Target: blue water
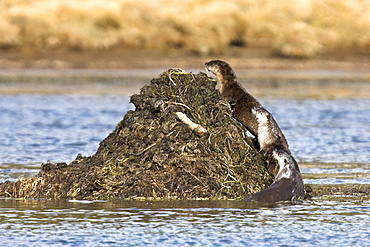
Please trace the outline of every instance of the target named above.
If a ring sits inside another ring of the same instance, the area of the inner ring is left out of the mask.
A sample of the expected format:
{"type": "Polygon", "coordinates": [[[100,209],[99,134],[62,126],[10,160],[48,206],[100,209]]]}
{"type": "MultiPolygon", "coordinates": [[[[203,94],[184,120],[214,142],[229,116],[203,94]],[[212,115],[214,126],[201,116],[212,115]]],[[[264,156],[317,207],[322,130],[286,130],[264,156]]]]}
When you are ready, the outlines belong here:
{"type": "MultiPolygon", "coordinates": [[[[100,141],[106,137],[123,117],[126,111],[133,108],[128,96],[116,95],[43,95],[26,94],[22,95],[0,95],[0,148],[1,152],[0,163],[27,164],[45,162],[50,159],[55,162],[66,161],[72,161],[79,152],[85,155],[92,155],[96,150],[100,141]]],[[[364,99],[354,100],[287,100],[277,99],[273,100],[261,99],[262,103],[275,117],[289,142],[291,150],[300,162],[310,162],[315,161],[327,163],[342,163],[347,162],[370,163],[370,100],[364,99]]]]}
{"type": "Polygon", "coordinates": [[[129,103],[129,97],[118,96],[74,95],[0,95],[0,151],[1,149],[0,163],[30,164],[44,162],[50,159],[55,162],[72,161],[78,153],[88,156],[92,155],[96,150],[99,144],[114,128],[128,110],[134,108],[129,103]]]}
{"type": "Polygon", "coordinates": [[[327,201],[307,202],[296,204],[282,204],[275,207],[263,208],[249,208],[242,202],[185,201],[175,202],[122,202],[118,203],[98,202],[87,204],[75,202],[68,202],[57,204],[49,202],[0,201],[0,234],[1,246],[180,246],[335,246],[370,246],[369,218],[370,202],[331,202],[327,201]]]}
{"type": "Polygon", "coordinates": [[[310,162],[315,161],[329,163],[359,162],[370,163],[370,100],[365,99],[337,100],[316,100],[308,99],[306,100],[268,100],[264,102],[276,118],[285,135],[289,142],[292,151],[299,160],[310,162]]]}
{"type": "MultiPolygon", "coordinates": [[[[163,246],[366,246],[370,246],[370,202],[368,198],[363,199],[355,197],[347,199],[333,197],[323,198],[291,204],[281,204],[274,207],[255,207],[239,201],[148,201],[138,202],[116,201],[49,201],[0,199],[0,246],[163,246]]],[[[0,181],[15,180],[24,177],[29,177],[38,173],[42,162],[70,162],[80,153],[86,157],[94,154],[99,144],[115,127],[126,111],[133,108],[127,95],[53,95],[19,94],[15,95],[0,95],[0,181]]],[[[326,184],[370,184],[370,99],[334,100],[291,100],[262,98],[261,102],[271,111],[288,139],[292,152],[300,163],[305,183],[326,184]]]]}

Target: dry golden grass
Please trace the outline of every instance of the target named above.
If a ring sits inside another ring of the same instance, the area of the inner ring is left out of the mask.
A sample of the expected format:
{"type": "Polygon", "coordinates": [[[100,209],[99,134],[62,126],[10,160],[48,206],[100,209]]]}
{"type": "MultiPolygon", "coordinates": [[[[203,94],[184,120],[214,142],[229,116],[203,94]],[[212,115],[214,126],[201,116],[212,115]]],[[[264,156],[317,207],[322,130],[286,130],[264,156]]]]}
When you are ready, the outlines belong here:
{"type": "Polygon", "coordinates": [[[267,0],[232,0],[228,1],[214,0],[185,0],[181,1],[165,0],[150,1],[142,0],[62,0],[2,0],[0,4],[0,47],[30,47],[36,49],[66,47],[77,49],[107,49],[118,46],[170,50],[182,49],[204,54],[218,53],[230,45],[267,48],[277,55],[292,57],[311,57],[317,54],[343,49],[361,51],[368,51],[370,47],[370,0],[289,0],[285,1],[267,0]]]}

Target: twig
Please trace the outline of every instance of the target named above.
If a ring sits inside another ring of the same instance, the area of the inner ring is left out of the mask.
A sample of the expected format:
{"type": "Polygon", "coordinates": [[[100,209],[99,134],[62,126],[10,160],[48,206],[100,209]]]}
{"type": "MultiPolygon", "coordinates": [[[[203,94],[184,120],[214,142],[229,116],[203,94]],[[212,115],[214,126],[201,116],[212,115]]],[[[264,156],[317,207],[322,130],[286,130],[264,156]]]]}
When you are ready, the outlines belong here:
{"type": "Polygon", "coordinates": [[[207,134],[208,132],[205,128],[200,125],[195,123],[188,118],[184,113],[180,112],[176,112],[176,114],[179,120],[186,124],[195,134],[201,137],[207,134]]]}
{"type": "Polygon", "coordinates": [[[175,68],[177,69],[172,69],[169,73],[169,79],[173,84],[174,85],[176,86],[176,84],[171,77],[172,74],[183,74],[187,73],[186,74],[188,73],[183,70],[184,69],[179,68],[175,68]]]}

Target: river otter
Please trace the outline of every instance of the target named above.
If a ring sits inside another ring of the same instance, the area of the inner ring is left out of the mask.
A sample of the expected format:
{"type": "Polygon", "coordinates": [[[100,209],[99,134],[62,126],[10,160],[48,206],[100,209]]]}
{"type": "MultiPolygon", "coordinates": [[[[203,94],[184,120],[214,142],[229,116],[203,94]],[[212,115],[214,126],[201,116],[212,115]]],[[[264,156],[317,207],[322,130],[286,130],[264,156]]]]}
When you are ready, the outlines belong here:
{"type": "Polygon", "coordinates": [[[258,122],[258,142],[260,147],[260,151],[267,159],[267,167],[270,174],[276,174],[276,160],[273,156],[272,153],[274,149],[278,149],[284,151],[290,155],[290,152],[287,141],[285,137],[277,123],[273,117],[266,109],[258,107],[253,107],[251,110],[252,114],[258,122]]]}
{"type": "Polygon", "coordinates": [[[248,196],[243,200],[248,201],[253,201],[265,203],[268,203],[280,201],[287,201],[296,200],[305,196],[305,192],[301,175],[298,165],[294,158],[286,152],[278,149],[274,149],[272,153],[273,158],[275,159],[279,166],[279,170],[276,176],[274,181],[271,186],[266,189],[248,196]]]}
{"type": "Polygon", "coordinates": [[[234,118],[237,120],[247,128],[247,130],[257,138],[258,134],[258,124],[255,117],[252,115],[251,111],[252,107],[258,107],[263,108],[263,106],[251,95],[242,87],[238,81],[235,73],[229,64],[223,61],[219,60],[213,60],[205,63],[206,70],[216,75],[220,83],[220,90],[222,95],[230,104],[232,108],[234,118]]]}

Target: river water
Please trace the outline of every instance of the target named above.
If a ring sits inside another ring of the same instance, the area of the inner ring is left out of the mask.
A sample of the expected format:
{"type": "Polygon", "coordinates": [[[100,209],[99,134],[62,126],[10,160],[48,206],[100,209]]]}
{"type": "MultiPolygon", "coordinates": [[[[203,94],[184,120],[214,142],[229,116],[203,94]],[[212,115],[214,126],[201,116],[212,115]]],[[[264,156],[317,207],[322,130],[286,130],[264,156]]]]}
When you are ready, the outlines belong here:
{"type": "MultiPolygon", "coordinates": [[[[0,236],[1,246],[171,246],[177,245],[194,246],[345,246],[370,246],[370,197],[338,197],[322,197],[296,203],[269,205],[248,205],[240,201],[71,201],[15,200],[0,198],[0,236]]],[[[65,90],[60,91],[63,80],[56,82],[58,89],[47,91],[38,90],[30,92],[20,90],[16,93],[3,92],[0,97],[0,182],[33,176],[39,172],[40,164],[49,160],[53,162],[70,162],[80,153],[86,157],[94,154],[99,144],[115,127],[127,111],[134,108],[129,102],[129,95],[139,91],[141,84],[125,84],[117,87],[116,79],[110,84],[93,84],[106,93],[95,90],[76,93],[75,89],[84,89],[86,85],[64,85],[65,90]],[[107,93],[103,87],[115,88],[107,93]]],[[[317,97],[272,97],[259,91],[257,95],[262,104],[273,114],[288,140],[293,154],[299,162],[305,183],[334,185],[349,184],[370,184],[370,97],[323,97],[322,93],[317,97]]],[[[19,81],[4,83],[0,87],[30,87],[19,81]]],[[[270,86],[265,92],[273,90],[270,86]]]]}

